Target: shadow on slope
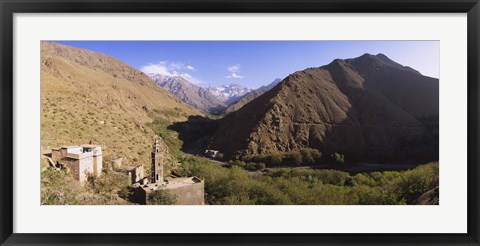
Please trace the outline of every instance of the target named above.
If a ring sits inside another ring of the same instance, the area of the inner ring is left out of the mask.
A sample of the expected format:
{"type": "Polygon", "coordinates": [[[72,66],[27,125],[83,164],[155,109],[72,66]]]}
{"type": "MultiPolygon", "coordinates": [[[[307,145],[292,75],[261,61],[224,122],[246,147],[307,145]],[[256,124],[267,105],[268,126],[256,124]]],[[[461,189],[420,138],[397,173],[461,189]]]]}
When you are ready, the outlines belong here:
{"type": "Polygon", "coordinates": [[[218,127],[218,122],[214,120],[205,117],[199,116],[190,116],[187,121],[174,123],[167,128],[170,130],[176,131],[178,134],[178,138],[184,142],[181,148],[183,152],[192,154],[199,155],[203,154],[207,146],[212,135],[218,127]]]}

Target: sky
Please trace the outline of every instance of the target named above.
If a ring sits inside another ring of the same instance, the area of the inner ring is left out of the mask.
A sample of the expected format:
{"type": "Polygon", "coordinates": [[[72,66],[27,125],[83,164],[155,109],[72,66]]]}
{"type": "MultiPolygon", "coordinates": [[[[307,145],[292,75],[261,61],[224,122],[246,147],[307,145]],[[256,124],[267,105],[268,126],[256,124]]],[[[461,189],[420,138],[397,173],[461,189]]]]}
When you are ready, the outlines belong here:
{"type": "Polygon", "coordinates": [[[239,84],[249,88],[256,88],[270,83],[277,78],[284,78],[294,72],[310,67],[319,67],[325,65],[338,58],[343,59],[354,58],[366,53],[375,54],[381,53],[400,64],[414,68],[424,75],[431,77],[439,78],[439,41],[54,41],[67,45],[103,53],[114,57],[146,73],[158,73],[172,76],[179,75],[193,83],[203,87],[218,86],[225,84],[239,84]]]}

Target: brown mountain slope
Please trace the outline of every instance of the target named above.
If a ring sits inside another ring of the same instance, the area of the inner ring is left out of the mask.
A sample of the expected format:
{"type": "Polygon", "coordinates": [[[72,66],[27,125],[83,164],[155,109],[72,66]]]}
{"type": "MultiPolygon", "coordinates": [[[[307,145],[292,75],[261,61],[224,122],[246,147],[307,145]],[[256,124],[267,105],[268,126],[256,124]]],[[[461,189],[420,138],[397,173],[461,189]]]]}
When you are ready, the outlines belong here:
{"type": "Polygon", "coordinates": [[[280,82],[281,82],[281,79],[276,79],[268,85],[253,90],[247,93],[239,99],[231,104],[226,108],[224,113],[225,115],[235,111],[239,109],[256,98],[260,96],[266,92],[267,91],[271,89],[275,86],[280,82]]]}
{"type": "Polygon", "coordinates": [[[382,55],[375,56],[367,54],[357,58],[345,60],[336,60],[324,67],[307,69],[290,75],[274,88],[221,120],[219,130],[213,135],[209,148],[221,150],[227,158],[249,155],[282,152],[308,147],[318,149],[324,153],[341,152],[351,159],[363,159],[388,160],[427,158],[438,158],[438,80],[423,76],[414,70],[395,63],[382,55]]]}
{"type": "Polygon", "coordinates": [[[153,131],[146,125],[152,121],[151,115],[155,114],[170,122],[186,120],[189,115],[199,115],[200,113],[172,96],[153,82],[150,78],[139,71],[109,56],[94,52],[49,42],[41,42],[41,101],[42,109],[41,132],[41,143],[42,149],[47,151],[56,146],[88,143],[101,144],[104,150],[104,159],[108,160],[117,157],[124,157],[126,165],[143,164],[148,169],[150,147],[154,136],[153,131]]]}

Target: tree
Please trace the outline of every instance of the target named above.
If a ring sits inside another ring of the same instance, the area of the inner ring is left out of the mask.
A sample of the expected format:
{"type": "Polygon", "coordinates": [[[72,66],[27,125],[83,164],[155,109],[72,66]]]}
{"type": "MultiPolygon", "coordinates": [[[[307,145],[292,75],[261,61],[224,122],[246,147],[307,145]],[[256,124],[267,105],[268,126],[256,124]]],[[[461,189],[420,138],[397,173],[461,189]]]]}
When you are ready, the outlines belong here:
{"type": "Polygon", "coordinates": [[[291,151],[285,155],[284,162],[285,160],[286,164],[295,165],[301,165],[302,163],[302,156],[299,151],[291,151]]]}
{"type": "Polygon", "coordinates": [[[257,169],[260,170],[264,170],[266,167],[265,163],[258,163],[257,165],[257,169]]]}
{"type": "Polygon", "coordinates": [[[270,154],[266,159],[266,163],[270,166],[277,166],[282,164],[282,158],[281,154],[270,154]]]}
{"type": "Polygon", "coordinates": [[[347,176],[344,181],[344,186],[354,186],[356,185],[356,181],[352,178],[354,177],[348,176],[347,176]]]}
{"type": "Polygon", "coordinates": [[[342,165],[345,163],[345,158],[343,154],[335,152],[335,153],[331,155],[333,156],[331,156],[337,164],[342,165]]]}
{"type": "Polygon", "coordinates": [[[305,148],[300,151],[300,152],[302,156],[303,165],[313,165],[316,163],[320,162],[322,156],[321,152],[315,149],[307,148],[305,148]]]}

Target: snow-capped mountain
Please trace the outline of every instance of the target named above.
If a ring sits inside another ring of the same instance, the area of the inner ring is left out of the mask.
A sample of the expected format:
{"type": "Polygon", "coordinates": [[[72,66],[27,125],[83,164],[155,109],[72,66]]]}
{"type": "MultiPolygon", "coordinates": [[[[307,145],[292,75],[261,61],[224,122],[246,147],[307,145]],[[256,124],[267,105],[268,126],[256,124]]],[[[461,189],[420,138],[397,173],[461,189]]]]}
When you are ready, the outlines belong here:
{"type": "Polygon", "coordinates": [[[230,103],[235,101],[243,96],[247,93],[251,91],[252,90],[241,85],[235,84],[227,84],[217,87],[211,87],[207,89],[211,92],[212,96],[213,95],[223,102],[227,103],[225,104],[230,104],[230,103]]]}
{"type": "Polygon", "coordinates": [[[180,76],[169,76],[158,74],[148,74],[157,84],[168,91],[177,98],[195,108],[203,112],[208,113],[212,113],[222,109],[226,107],[225,103],[212,94],[209,90],[195,85],[191,83],[184,78],[180,76]]]}
{"type": "Polygon", "coordinates": [[[239,109],[251,101],[260,96],[274,87],[282,81],[282,79],[278,78],[274,80],[274,81],[267,85],[259,87],[258,89],[251,90],[251,91],[231,102],[224,112],[228,114],[235,111],[239,109]]]}

